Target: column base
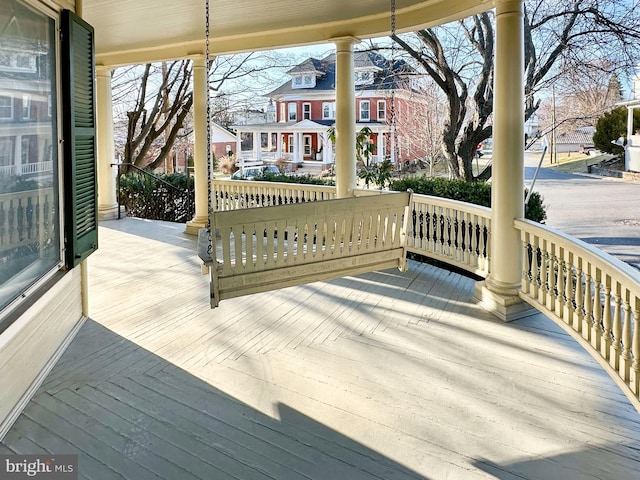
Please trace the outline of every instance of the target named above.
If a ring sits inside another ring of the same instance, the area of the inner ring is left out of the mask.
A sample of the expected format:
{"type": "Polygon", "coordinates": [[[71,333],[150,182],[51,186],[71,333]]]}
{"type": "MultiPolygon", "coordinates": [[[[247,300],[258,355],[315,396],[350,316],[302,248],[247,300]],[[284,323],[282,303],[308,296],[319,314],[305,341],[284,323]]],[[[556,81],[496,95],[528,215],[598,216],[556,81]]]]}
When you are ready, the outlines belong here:
{"type": "Polygon", "coordinates": [[[190,221],[186,222],[185,232],[186,234],[193,235],[197,236],[200,229],[205,228],[208,222],[208,218],[205,216],[200,217],[196,216],[190,221]]]}
{"type": "Polygon", "coordinates": [[[537,309],[533,308],[512,291],[508,293],[498,293],[489,288],[486,281],[476,283],[474,297],[480,302],[481,306],[504,322],[509,322],[539,313],[537,309]]]}
{"type": "MultiPolygon", "coordinates": [[[[118,219],[118,213],[119,213],[117,204],[113,205],[108,205],[98,206],[98,221],[113,220],[118,219]]],[[[122,217],[124,214],[124,206],[121,206],[121,210],[120,212],[122,217]]]]}

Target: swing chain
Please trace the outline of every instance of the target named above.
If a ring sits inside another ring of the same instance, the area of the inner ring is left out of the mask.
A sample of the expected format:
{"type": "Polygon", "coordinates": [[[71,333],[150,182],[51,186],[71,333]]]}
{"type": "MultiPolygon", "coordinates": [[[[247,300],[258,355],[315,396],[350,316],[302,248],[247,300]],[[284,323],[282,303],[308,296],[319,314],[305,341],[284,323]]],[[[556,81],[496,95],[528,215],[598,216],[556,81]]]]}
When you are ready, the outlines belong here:
{"type": "Polygon", "coordinates": [[[397,138],[396,119],[395,96],[396,80],[395,76],[396,66],[396,47],[394,38],[396,34],[396,0],[390,0],[391,28],[392,51],[391,54],[391,102],[389,132],[389,140],[391,145],[389,149],[391,160],[395,163],[397,162],[397,158],[396,154],[397,150],[397,138]]]}
{"type": "Polygon", "coordinates": [[[213,250],[213,243],[212,228],[210,218],[210,211],[212,207],[212,196],[211,181],[212,173],[211,142],[211,121],[210,110],[209,87],[210,50],[210,11],[209,0],[205,0],[205,64],[206,86],[205,92],[206,112],[207,143],[206,147],[207,173],[207,230],[208,238],[207,253],[212,256],[213,250]]]}

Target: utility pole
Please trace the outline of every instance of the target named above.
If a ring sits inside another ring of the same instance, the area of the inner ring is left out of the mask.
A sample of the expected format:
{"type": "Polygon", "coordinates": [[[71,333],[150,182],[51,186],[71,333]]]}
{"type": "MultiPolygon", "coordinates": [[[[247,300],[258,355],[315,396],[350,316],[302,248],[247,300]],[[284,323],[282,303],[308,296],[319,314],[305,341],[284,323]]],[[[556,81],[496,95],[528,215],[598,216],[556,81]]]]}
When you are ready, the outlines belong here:
{"type": "Polygon", "coordinates": [[[556,108],[555,91],[555,87],[556,86],[552,85],[552,123],[551,140],[550,163],[553,164],[554,162],[557,163],[556,136],[556,108]]]}

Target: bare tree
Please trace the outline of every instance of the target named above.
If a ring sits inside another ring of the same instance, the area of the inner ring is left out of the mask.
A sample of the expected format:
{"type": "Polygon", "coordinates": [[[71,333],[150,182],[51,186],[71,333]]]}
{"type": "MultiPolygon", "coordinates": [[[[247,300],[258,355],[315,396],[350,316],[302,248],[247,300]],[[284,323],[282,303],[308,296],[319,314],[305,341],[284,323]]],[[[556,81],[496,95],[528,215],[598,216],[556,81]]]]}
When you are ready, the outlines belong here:
{"type": "MultiPolygon", "coordinates": [[[[626,72],[637,65],[640,54],[636,44],[640,39],[640,2],[633,0],[622,2],[618,0],[573,0],[569,2],[560,2],[553,0],[530,0],[525,2],[525,119],[529,118],[540,106],[540,91],[559,79],[568,71],[579,72],[596,69],[603,73],[626,72]]],[[[476,146],[492,135],[493,90],[494,16],[492,12],[487,12],[453,24],[419,31],[412,35],[397,36],[393,38],[435,82],[448,98],[448,120],[445,125],[442,146],[453,175],[471,180],[490,178],[490,168],[474,177],[472,167],[476,146]]]]}
{"type": "MultiPolygon", "coordinates": [[[[193,66],[191,60],[181,60],[115,70],[113,77],[114,105],[114,122],[127,128],[119,136],[126,138],[122,152],[124,162],[153,169],[173,160],[175,148],[186,151],[189,137],[192,131],[192,120],[193,88],[192,84],[193,66]]],[[[234,101],[243,102],[242,98],[254,97],[274,82],[272,68],[280,66],[290,66],[290,61],[286,56],[271,52],[263,52],[259,54],[252,53],[214,58],[209,65],[209,90],[215,99],[225,98],[222,102],[214,100],[211,104],[211,118],[224,118],[234,101]],[[232,85],[226,92],[222,89],[228,85],[232,85]]]]}

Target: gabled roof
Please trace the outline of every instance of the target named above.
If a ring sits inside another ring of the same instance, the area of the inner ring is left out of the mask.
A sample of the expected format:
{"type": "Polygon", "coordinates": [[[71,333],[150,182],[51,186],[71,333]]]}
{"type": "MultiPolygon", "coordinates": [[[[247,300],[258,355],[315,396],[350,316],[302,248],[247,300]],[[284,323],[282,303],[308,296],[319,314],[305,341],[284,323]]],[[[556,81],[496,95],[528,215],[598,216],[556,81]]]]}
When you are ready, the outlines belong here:
{"type": "Polygon", "coordinates": [[[314,58],[309,58],[300,64],[298,65],[286,72],[290,75],[303,74],[315,73],[313,74],[323,74],[322,65],[322,61],[314,58]]]}
{"type": "MultiPolygon", "coordinates": [[[[354,53],[354,67],[359,70],[371,70],[374,74],[374,79],[371,84],[361,85],[356,85],[356,90],[362,91],[367,90],[409,89],[408,83],[404,80],[407,76],[415,73],[414,69],[403,60],[397,60],[393,63],[377,52],[371,51],[359,51],[354,53]]],[[[301,95],[308,92],[331,91],[335,90],[335,54],[332,53],[320,60],[310,57],[288,71],[289,75],[313,72],[317,74],[316,86],[312,88],[293,88],[290,80],[266,95],[268,97],[276,97],[289,94],[301,95]]]]}

